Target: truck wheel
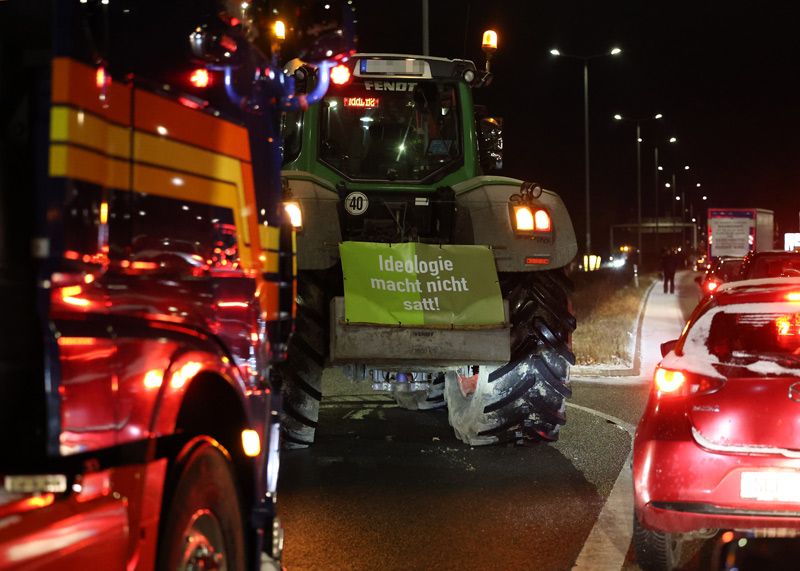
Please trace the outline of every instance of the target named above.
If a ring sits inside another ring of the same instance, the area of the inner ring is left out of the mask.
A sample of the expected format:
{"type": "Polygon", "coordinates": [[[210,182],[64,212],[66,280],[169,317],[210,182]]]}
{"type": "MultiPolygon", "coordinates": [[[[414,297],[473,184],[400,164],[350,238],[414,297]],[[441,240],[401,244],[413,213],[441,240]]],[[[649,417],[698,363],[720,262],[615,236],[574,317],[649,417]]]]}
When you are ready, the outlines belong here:
{"type": "Polygon", "coordinates": [[[679,567],[682,548],[682,542],[680,534],[674,534],[647,529],[639,522],[635,514],[633,524],[634,528],[633,539],[637,562],[644,571],[670,571],[679,567]]]}
{"type": "Polygon", "coordinates": [[[560,429],[566,420],[566,400],[571,394],[569,383],[569,366],[576,361],[571,349],[571,335],[575,328],[569,297],[572,285],[561,269],[542,272],[508,273],[499,275],[504,298],[508,299],[511,325],[511,362],[496,368],[483,366],[478,367],[474,392],[462,392],[463,381],[456,372],[448,372],[445,377],[445,391],[450,423],[459,439],[471,445],[482,445],[503,442],[543,441],[548,442],[557,440],[560,429]]]}
{"type": "Polygon", "coordinates": [[[321,397],[321,380],[329,345],[329,307],[332,285],[325,277],[330,272],[312,271],[299,272],[297,280],[297,307],[295,332],[289,340],[287,361],[277,366],[282,380],[281,388],[283,399],[282,422],[283,440],[285,448],[305,448],[313,443],[318,420],[321,397]]]}
{"type": "Polygon", "coordinates": [[[445,376],[439,373],[426,391],[411,391],[407,392],[395,391],[393,395],[399,407],[409,410],[431,410],[444,408],[446,404],[444,396],[445,376]]]}
{"type": "Polygon", "coordinates": [[[162,517],[166,518],[159,538],[158,569],[168,570],[211,569],[224,569],[235,571],[245,569],[245,553],[243,520],[240,508],[239,495],[229,463],[223,454],[210,444],[204,443],[190,453],[180,470],[177,483],[162,517]]]}

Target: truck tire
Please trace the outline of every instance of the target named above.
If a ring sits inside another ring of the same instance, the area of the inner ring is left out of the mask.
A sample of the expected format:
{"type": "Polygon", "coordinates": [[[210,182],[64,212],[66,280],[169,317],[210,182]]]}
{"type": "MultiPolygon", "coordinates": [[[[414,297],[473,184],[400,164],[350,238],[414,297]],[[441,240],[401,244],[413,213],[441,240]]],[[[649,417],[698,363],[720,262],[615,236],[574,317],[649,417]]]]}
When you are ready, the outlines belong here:
{"type": "Polygon", "coordinates": [[[444,374],[439,374],[426,391],[415,391],[403,392],[397,391],[393,393],[395,400],[399,407],[409,410],[418,410],[423,411],[440,409],[446,406],[444,395],[445,378],[444,374]]]}
{"type": "Polygon", "coordinates": [[[634,515],[633,527],[634,527],[633,539],[637,563],[645,571],[670,571],[679,567],[682,547],[681,535],[651,530],[645,527],[639,522],[638,518],[634,515]]]}
{"type": "Polygon", "coordinates": [[[283,400],[282,421],[283,440],[285,448],[305,448],[313,443],[318,420],[321,397],[321,380],[329,348],[329,320],[332,283],[328,279],[329,271],[302,271],[297,278],[297,306],[295,331],[289,340],[287,360],[278,366],[283,400]]]}
{"type": "Polygon", "coordinates": [[[179,468],[176,485],[164,510],[158,550],[158,570],[180,570],[203,568],[219,568],[219,563],[224,562],[224,568],[230,571],[240,571],[246,568],[243,518],[240,509],[239,494],[229,462],[221,452],[209,443],[202,443],[192,451],[179,468]]]}
{"type": "Polygon", "coordinates": [[[507,442],[541,441],[548,442],[557,440],[560,429],[566,420],[566,399],[571,396],[568,367],[576,361],[571,349],[571,336],[576,326],[569,297],[573,286],[562,269],[539,272],[505,273],[499,275],[503,297],[509,301],[509,317],[511,324],[511,361],[499,367],[478,366],[476,389],[471,395],[462,393],[458,373],[448,372],[445,376],[445,395],[450,423],[459,439],[473,446],[507,442]]]}

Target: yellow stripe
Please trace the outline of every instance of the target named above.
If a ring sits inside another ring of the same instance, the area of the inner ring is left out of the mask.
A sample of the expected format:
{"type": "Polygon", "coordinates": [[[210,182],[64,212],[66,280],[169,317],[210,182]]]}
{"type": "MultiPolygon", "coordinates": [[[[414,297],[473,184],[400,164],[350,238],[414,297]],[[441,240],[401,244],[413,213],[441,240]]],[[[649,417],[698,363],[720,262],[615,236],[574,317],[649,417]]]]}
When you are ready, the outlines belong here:
{"type": "MultiPolygon", "coordinates": [[[[237,205],[237,187],[233,184],[208,179],[180,173],[182,184],[178,185],[174,184],[173,180],[176,176],[176,172],[157,167],[153,167],[136,164],[134,168],[133,190],[163,197],[196,202],[227,208],[232,210],[237,231],[245,230],[246,221],[237,205]]],[[[240,240],[239,245],[241,261],[246,267],[252,267],[251,248],[240,240]]]]}
{"type": "Polygon", "coordinates": [[[126,158],[130,156],[130,133],[129,129],[111,124],[89,113],[62,106],[53,106],[51,110],[51,121],[50,136],[52,142],[69,142],[78,144],[118,158],[126,158]]]}
{"type": "Polygon", "coordinates": [[[262,250],[269,250],[278,251],[280,248],[280,230],[278,227],[266,226],[262,224],[259,227],[260,246],[262,250]]]}
{"type": "Polygon", "coordinates": [[[262,263],[262,271],[270,273],[279,273],[279,254],[276,252],[262,252],[259,256],[259,258],[262,263]]]}
{"type": "MultiPolygon", "coordinates": [[[[134,155],[138,161],[196,174],[228,182],[234,185],[241,209],[246,209],[246,204],[242,177],[241,164],[239,160],[216,153],[200,149],[162,137],[159,137],[136,131],[134,139],[134,155]]],[[[249,228],[245,225],[240,228],[245,243],[250,243],[249,228]]],[[[180,176],[179,172],[172,176],[180,176]]],[[[239,210],[233,205],[234,211],[239,210]]]]}
{"type": "Polygon", "coordinates": [[[106,187],[121,189],[127,189],[129,184],[129,163],[125,160],[111,159],[100,154],[83,149],[59,144],[52,144],[50,148],[49,161],[50,159],[49,174],[53,177],[65,177],[82,180],[106,187]]]}

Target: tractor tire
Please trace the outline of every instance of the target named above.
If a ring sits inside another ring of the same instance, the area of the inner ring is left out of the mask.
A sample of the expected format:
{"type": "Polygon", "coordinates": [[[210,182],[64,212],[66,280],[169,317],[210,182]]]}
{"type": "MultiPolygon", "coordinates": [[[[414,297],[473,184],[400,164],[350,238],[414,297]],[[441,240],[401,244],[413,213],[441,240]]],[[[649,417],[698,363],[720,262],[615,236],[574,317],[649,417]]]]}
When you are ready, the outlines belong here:
{"type": "Polygon", "coordinates": [[[569,297],[573,286],[562,269],[539,272],[507,273],[499,274],[502,296],[509,301],[509,317],[511,324],[511,361],[497,368],[478,366],[476,391],[466,396],[462,391],[457,372],[448,372],[445,376],[445,395],[450,423],[459,439],[473,446],[507,442],[522,443],[526,441],[549,442],[557,440],[561,427],[566,421],[566,399],[571,396],[569,381],[569,367],[576,362],[571,349],[571,336],[576,326],[569,297]]]}
{"type": "Polygon", "coordinates": [[[177,483],[164,510],[162,528],[159,538],[157,570],[184,570],[206,568],[222,568],[232,571],[242,571],[246,568],[244,518],[240,509],[239,494],[229,460],[217,448],[208,443],[202,443],[189,453],[188,457],[177,469],[177,483]]]}
{"type": "Polygon", "coordinates": [[[439,374],[426,391],[415,391],[403,392],[397,391],[393,393],[395,400],[399,407],[409,410],[418,410],[423,411],[440,409],[446,406],[444,394],[445,378],[443,374],[439,374]]]}
{"type": "Polygon", "coordinates": [[[633,539],[637,563],[645,571],[670,571],[679,567],[681,557],[682,545],[681,535],[651,530],[643,526],[634,514],[633,528],[634,527],[633,539]]]}
{"type": "Polygon", "coordinates": [[[319,415],[320,402],[322,397],[321,380],[329,349],[329,325],[330,303],[333,293],[328,289],[332,286],[328,279],[329,271],[301,271],[297,279],[297,306],[295,331],[289,340],[287,361],[278,365],[283,404],[281,416],[284,448],[305,448],[313,443],[319,415]]]}

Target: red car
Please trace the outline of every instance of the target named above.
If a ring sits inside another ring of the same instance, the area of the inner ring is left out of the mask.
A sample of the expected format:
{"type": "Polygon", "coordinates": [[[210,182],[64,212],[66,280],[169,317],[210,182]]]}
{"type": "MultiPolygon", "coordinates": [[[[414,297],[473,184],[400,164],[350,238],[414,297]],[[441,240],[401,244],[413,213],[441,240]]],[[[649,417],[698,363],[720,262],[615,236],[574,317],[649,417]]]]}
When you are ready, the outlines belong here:
{"type": "Polygon", "coordinates": [[[644,569],[670,569],[677,564],[682,540],[720,528],[743,530],[773,528],[800,530],[800,278],[778,278],[769,280],[746,280],[723,285],[696,309],[679,339],[662,345],[663,360],[657,368],[647,407],[637,429],[633,453],[634,504],[634,540],[638,561],[644,569]]]}

